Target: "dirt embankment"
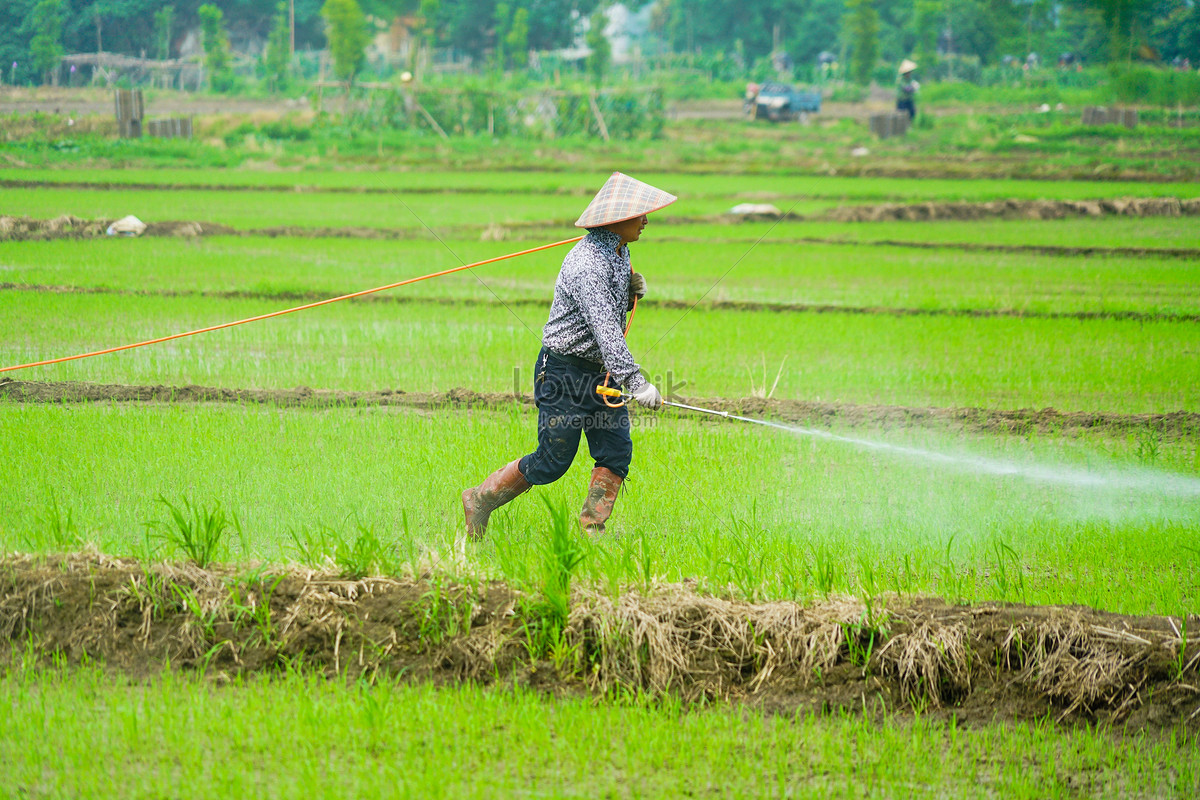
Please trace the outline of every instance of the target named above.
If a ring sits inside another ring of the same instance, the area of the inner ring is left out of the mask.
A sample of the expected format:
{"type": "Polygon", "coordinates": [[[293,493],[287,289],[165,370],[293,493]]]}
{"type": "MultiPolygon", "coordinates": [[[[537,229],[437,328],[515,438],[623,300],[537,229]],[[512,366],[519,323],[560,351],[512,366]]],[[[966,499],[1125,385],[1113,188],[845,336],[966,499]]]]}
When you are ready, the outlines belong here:
{"type": "Polygon", "coordinates": [[[702,594],[689,585],[665,585],[611,595],[576,587],[564,619],[537,595],[494,582],[460,586],[422,578],[346,578],[295,568],[199,568],[193,565],[149,564],[92,554],[43,557],[10,556],[0,561],[0,641],[0,666],[26,656],[77,664],[87,660],[135,677],[151,676],[166,668],[198,670],[220,681],[236,674],[269,672],[298,661],[331,677],[404,673],[411,681],[511,680],[544,690],[606,696],[629,691],[694,700],[746,702],[780,712],[845,710],[878,714],[914,710],[974,723],[1054,717],[1060,721],[1120,723],[1136,729],[1200,728],[1200,644],[1182,637],[1183,619],[1115,615],[1081,607],[1033,607],[991,603],[957,607],[935,599],[875,598],[871,613],[858,598],[838,597],[808,605],[786,602],[754,603],[702,594]],[[556,664],[549,660],[549,642],[536,633],[558,626],[569,659],[556,664]]]}
{"type": "MultiPolygon", "coordinates": [[[[108,226],[116,220],[108,219],[85,219],[69,215],[63,215],[49,220],[32,219],[28,217],[0,216],[0,241],[17,241],[63,239],[87,239],[105,236],[108,226]]],[[[166,221],[148,224],[144,235],[155,236],[179,236],[190,237],[206,235],[230,235],[236,233],[233,228],[213,223],[166,221]]]]}
{"type": "Polygon", "coordinates": [[[889,203],[874,205],[844,206],[826,211],[822,218],[827,220],[857,222],[1007,219],[1048,220],[1075,217],[1129,216],[1136,217],[1163,217],[1200,216],[1200,198],[1182,199],[1171,197],[1135,198],[1129,197],[1097,200],[1022,200],[1012,199],[984,202],[933,202],[909,204],[889,203]]]}
{"type": "MultiPolygon", "coordinates": [[[[677,398],[679,402],[737,414],[819,427],[860,426],[891,428],[917,427],[1019,435],[1038,433],[1103,431],[1108,433],[1153,432],[1170,441],[1200,434],[1200,413],[1178,412],[1159,414],[1118,414],[1099,412],[1063,412],[1052,409],[1000,409],[916,407],[840,404],[754,398],[677,398]]],[[[0,376],[0,401],[23,403],[243,403],[306,408],[393,406],[426,410],[467,408],[496,409],[510,408],[515,403],[533,407],[533,396],[502,393],[482,393],[460,388],[443,393],[409,392],[398,389],[367,391],[316,390],[305,387],[290,389],[246,389],[186,386],[102,384],[97,383],[21,381],[0,376]]]]}

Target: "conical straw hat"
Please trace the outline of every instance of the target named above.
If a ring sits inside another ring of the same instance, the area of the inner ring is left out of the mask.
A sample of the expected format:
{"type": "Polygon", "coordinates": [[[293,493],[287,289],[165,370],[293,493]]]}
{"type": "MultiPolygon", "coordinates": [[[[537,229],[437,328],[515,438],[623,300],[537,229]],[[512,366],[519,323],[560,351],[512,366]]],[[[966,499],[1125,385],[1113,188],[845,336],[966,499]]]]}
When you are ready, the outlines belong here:
{"type": "Polygon", "coordinates": [[[614,172],[575,223],[576,227],[585,228],[599,227],[638,217],[659,210],[676,201],[677,197],[619,172],[614,172]]]}
{"type": "Polygon", "coordinates": [[[902,74],[916,70],[918,66],[915,62],[909,59],[905,59],[900,63],[899,72],[902,74]]]}

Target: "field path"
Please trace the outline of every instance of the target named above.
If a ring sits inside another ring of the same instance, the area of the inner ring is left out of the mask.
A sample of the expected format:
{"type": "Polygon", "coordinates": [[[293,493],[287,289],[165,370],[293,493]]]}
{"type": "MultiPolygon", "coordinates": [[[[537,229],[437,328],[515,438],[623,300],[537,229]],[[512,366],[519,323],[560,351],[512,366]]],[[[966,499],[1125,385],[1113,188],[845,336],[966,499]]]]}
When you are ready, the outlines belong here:
{"type": "MultiPolygon", "coordinates": [[[[1058,411],[1052,408],[1022,409],[948,408],[842,404],[756,398],[696,398],[680,396],[678,401],[720,411],[810,425],[861,425],[894,428],[919,427],[1017,435],[1051,432],[1079,433],[1093,431],[1120,434],[1142,431],[1153,431],[1169,441],[1200,433],[1200,413],[1126,414],[1058,411]]],[[[224,388],[193,385],[176,386],[27,381],[0,378],[0,402],[23,404],[112,403],[133,404],[186,404],[209,403],[257,404],[284,407],[317,408],[389,406],[423,410],[467,409],[509,409],[514,403],[533,408],[532,394],[483,393],[461,387],[445,392],[409,392],[402,389],[383,389],[371,391],[340,391],[302,387],[287,389],[224,388]]]]}

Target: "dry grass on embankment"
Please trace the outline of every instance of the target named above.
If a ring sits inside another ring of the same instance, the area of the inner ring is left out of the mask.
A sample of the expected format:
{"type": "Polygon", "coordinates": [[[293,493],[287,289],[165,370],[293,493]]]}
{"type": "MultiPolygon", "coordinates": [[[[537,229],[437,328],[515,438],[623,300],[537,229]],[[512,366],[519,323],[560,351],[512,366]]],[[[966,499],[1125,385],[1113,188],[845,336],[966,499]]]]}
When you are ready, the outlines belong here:
{"type": "MultiPolygon", "coordinates": [[[[572,591],[569,609],[497,582],[449,583],[433,577],[352,579],[298,568],[197,567],[190,564],[152,564],[87,553],[47,556],[9,555],[0,561],[0,667],[31,655],[76,664],[88,659],[137,678],[165,668],[200,670],[220,681],[235,673],[265,673],[296,662],[338,677],[401,672],[415,681],[512,680],[554,692],[676,694],[688,700],[745,702],[786,713],[801,709],[952,713],[964,722],[1051,716],[1064,721],[1108,721],[1138,728],[1200,727],[1200,643],[1187,640],[1182,619],[1119,616],[1081,607],[1035,607],[1000,604],[954,606],[935,599],[891,598],[869,610],[860,600],[842,596],[806,606],[790,602],[753,603],[704,595],[687,585],[659,585],[648,591],[629,590],[616,597],[583,587],[572,591]]],[[[1200,629],[1200,619],[1192,617],[1186,629],[1200,629]]]]}
{"type": "MultiPolygon", "coordinates": [[[[1106,412],[1061,412],[1054,409],[987,409],[971,407],[950,408],[843,404],[779,399],[680,397],[679,401],[717,410],[812,426],[857,425],[963,430],[996,434],[1107,432],[1126,435],[1149,431],[1167,442],[1200,434],[1200,413],[1182,411],[1157,414],[1121,414],[1106,412]]],[[[19,381],[0,376],[0,401],[27,404],[120,403],[169,404],[218,403],[257,404],[285,407],[320,408],[387,406],[420,409],[508,409],[514,402],[533,407],[532,394],[484,393],[459,387],[446,392],[410,392],[399,388],[368,391],[318,390],[304,387],[289,389],[245,389],[197,386],[140,385],[69,382],[19,381]]]]}

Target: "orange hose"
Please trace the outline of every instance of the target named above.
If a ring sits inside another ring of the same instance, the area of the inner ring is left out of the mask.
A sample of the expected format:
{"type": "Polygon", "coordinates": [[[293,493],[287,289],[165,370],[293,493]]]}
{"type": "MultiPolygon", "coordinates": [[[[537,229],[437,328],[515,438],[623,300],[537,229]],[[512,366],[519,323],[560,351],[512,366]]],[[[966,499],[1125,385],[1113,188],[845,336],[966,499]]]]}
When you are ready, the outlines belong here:
{"type": "Polygon", "coordinates": [[[387,290],[437,277],[579,241],[581,236],[493,258],[381,286],[274,312],[145,341],[74,355],[0,368],[0,373],[80,359],[146,346],[271,318],[387,290]]]}

